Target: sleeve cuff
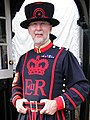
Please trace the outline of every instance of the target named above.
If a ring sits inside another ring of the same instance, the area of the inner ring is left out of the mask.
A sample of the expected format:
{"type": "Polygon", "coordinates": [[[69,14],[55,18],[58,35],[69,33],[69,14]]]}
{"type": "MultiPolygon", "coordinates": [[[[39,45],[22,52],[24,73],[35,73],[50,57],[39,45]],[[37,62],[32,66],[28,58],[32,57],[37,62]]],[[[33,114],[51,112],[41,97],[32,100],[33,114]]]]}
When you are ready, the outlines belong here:
{"type": "Polygon", "coordinates": [[[17,99],[21,99],[21,97],[17,95],[12,99],[12,102],[14,106],[15,108],[16,106],[16,101],[17,99]]]}
{"type": "Polygon", "coordinates": [[[53,99],[56,100],[57,105],[57,109],[60,110],[65,108],[65,104],[64,100],[62,96],[60,96],[53,99]]]}

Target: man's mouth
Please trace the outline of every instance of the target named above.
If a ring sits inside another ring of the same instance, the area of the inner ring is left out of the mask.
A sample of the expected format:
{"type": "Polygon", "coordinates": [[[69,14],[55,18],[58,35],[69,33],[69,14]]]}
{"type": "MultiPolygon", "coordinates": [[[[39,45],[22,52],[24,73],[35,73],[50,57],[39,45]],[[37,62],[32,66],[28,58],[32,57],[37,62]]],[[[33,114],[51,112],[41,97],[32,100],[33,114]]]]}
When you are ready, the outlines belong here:
{"type": "Polygon", "coordinates": [[[35,34],[35,36],[42,36],[43,34],[43,32],[41,31],[36,31],[35,34]]]}

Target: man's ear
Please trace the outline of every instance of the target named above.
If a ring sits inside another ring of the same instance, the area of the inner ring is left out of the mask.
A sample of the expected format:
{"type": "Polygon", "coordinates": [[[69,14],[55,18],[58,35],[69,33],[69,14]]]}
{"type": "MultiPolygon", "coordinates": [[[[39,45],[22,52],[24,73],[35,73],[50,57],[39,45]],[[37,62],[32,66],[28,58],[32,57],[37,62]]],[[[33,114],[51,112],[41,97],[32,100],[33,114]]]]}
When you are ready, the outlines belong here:
{"type": "Polygon", "coordinates": [[[50,33],[52,30],[52,24],[50,27],[50,33]]]}

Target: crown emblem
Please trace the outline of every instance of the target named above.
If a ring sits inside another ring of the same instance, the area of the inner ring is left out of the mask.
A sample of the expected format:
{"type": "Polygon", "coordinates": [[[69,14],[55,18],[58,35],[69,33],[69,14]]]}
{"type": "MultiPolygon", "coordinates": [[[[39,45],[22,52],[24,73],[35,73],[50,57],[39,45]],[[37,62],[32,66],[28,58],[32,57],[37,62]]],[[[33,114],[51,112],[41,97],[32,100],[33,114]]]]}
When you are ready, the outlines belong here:
{"type": "Polygon", "coordinates": [[[31,75],[36,74],[40,75],[44,75],[46,68],[47,70],[49,65],[48,60],[44,59],[40,59],[40,56],[37,56],[36,59],[33,59],[33,58],[29,60],[27,64],[28,74],[31,75]]]}

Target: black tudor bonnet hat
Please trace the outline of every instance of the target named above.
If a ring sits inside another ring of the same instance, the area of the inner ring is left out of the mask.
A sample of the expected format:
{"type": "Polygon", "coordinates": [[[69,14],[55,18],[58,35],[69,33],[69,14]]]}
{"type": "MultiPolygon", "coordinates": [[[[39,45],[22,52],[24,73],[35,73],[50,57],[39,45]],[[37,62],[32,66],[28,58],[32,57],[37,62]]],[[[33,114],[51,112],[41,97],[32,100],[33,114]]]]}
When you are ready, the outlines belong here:
{"type": "Polygon", "coordinates": [[[29,4],[25,6],[25,14],[27,19],[22,22],[21,22],[20,26],[23,28],[27,29],[30,23],[36,21],[41,21],[39,20],[43,21],[46,21],[50,23],[53,27],[58,25],[59,23],[59,21],[58,20],[53,18],[54,10],[54,5],[52,3],[44,2],[35,2],[30,4],[29,4]]]}

